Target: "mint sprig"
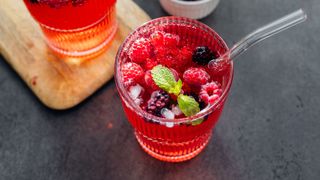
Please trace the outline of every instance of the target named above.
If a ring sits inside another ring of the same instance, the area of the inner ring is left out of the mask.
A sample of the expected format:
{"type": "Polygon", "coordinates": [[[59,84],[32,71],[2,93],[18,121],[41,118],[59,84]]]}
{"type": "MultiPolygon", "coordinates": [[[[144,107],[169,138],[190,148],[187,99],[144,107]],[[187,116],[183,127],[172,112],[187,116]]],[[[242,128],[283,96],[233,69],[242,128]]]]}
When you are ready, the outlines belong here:
{"type": "Polygon", "coordinates": [[[180,94],[182,87],[182,82],[180,78],[176,84],[175,84],[174,88],[171,89],[167,92],[170,93],[171,93],[177,96],[180,94]]]}
{"type": "Polygon", "coordinates": [[[180,109],[183,113],[183,114],[187,116],[191,116],[196,114],[201,111],[200,110],[199,103],[192,97],[186,95],[180,94],[177,99],[178,103],[178,105],[180,109]]]}
{"type": "MultiPolygon", "coordinates": [[[[161,87],[160,88],[168,93],[173,94],[177,96],[178,105],[180,109],[185,116],[191,116],[196,114],[201,111],[200,110],[199,104],[193,97],[181,94],[180,94],[182,87],[182,82],[180,78],[177,82],[175,79],[174,75],[170,69],[166,67],[161,65],[156,65],[151,71],[151,75],[153,79],[157,86],[161,87]]],[[[191,125],[197,125],[202,123],[203,119],[204,118],[201,118],[191,123],[193,124],[191,125]]]]}
{"type": "Polygon", "coordinates": [[[151,70],[151,74],[153,79],[157,86],[158,86],[163,90],[171,94],[173,94],[177,96],[179,95],[182,87],[182,80],[181,82],[180,78],[178,82],[176,81],[174,76],[170,69],[167,68],[161,65],[157,65],[151,70]]]}
{"type": "Polygon", "coordinates": [[[204,118],[200,118],[194,121],[193,120],[191,124],[194,126],[201,124],[204,120],[204,118]]]}

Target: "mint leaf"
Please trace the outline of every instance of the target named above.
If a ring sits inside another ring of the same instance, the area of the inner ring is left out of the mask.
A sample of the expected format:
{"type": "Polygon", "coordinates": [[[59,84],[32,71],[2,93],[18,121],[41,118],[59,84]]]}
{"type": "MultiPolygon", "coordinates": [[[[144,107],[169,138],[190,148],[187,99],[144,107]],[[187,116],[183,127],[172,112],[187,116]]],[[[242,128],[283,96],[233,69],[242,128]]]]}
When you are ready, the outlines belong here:
{"type": "Polygon", "coordinates": [[[181,90],[182,86],[182,82],[180,79],[177,83],[174,76],[170,69],[161,65],[157,65],[151,70],[151,74],[153,79],[157,86],[158,86],[163,90],[169,93],[176,94],[174,95],[178,96],[181,90]]]}
{"type": "Polygon", "coordinates": [[[201,111],[200,110],[199,103],[192,97],[181,94],[178,97],[177,102],[178,100],[178,105],[180,109],[186,117],[187,116],[191,116],[196,114],[201,111]]]}
{"type": "Polygon", "coordinates": [[[201,124],[204,120],[204,118],[200,118],[194,121],[193,120],[191,124],[194,126],[201,124]]]}
{"type": "Polygon", "coordinates": [[[181,82],[180,78],[173,88],[172,88],[167,92],[173,94],[177,96],[180,94],[182,86],[182,80],[181,82]]]}

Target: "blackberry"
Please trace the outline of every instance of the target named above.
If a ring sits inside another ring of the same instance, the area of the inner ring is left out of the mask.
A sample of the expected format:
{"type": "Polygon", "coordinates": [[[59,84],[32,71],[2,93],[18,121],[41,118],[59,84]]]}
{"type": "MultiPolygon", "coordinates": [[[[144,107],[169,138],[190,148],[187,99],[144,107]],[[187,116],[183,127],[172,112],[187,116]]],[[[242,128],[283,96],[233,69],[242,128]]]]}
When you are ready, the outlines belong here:
{"type": "Polygon", "coordinates": [[[194,51],[192,56],[192,60],[196,63],[202,65],[207,65],[210,61],[211,60],[216,58],[214,53],[206,46],[201,46],[197,47],[194,51]]]}
{"type": "Polygon", "coordinates": [[[170,103],[170,98],[169,94],[161,90],[157,90],[159,91],[154,91],[151,95],[150,99],[148,101],[146,109],[145,109],[148,113],[161,117],[161,109],[167,107],[169,107],[170,103]]]}

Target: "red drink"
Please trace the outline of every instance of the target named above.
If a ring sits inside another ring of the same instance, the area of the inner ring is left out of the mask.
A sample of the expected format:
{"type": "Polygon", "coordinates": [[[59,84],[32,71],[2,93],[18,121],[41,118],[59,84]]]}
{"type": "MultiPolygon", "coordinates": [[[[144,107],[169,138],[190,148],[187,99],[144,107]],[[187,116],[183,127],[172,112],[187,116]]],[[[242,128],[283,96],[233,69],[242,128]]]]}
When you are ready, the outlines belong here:
{"type": "Polygon", "coordinates": [[[32,16],[38,21],[47,40],[48,45],[57,53],[68,56],[83,57],[101,52],[112,38],[116,31],[116,26],[117,28],[115,6],[116,0],[24,0],[24,1],[32,16]]]}
{"type": "Polygon", "coordinates": [[[197,21],[179,17],[166,17],[153,20],[135,30],[125,41],[118,53],[115,66],[115,79],[125,112],[129,121],[134,128],[136,137],[139,143],[146,152],[152,156],[163,161],[176,162],[184,161],[192,158],[202,151],[211,137],[212,131],[220,116],[232,82],[233,72],[232,63],[222,64],[214,70],[207,69],[207,64],[210,60],[226,52],[228,48],[218,34],[207,26],[197,21]]]}

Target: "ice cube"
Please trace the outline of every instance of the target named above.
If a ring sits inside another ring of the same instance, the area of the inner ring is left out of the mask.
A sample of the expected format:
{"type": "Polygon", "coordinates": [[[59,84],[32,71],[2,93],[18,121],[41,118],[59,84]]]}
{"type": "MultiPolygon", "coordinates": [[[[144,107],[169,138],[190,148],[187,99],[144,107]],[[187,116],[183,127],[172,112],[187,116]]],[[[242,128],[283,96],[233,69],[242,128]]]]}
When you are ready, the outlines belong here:
{"type": "Polygon", "coordinates": [[[173,122],[166,122],[166,127],[171,128],[175,125],[174,124],[173,122]]]}
{"type": "Polygon", "coordinates": [[[139,97],[143,90],[143,87],[138,84],[134,86],[131,86],[129,89],[129,94],[132,99],[135,100],[139,97]]]}
{"type": "Polygon", "coordinates": [[[137,98],[135,99],[134,100],[135,104],[140,105],[143,101],[143,99],[141,98],[137,98]]]}
{"type": "Polygon", "coordinates": [[[171,111],[177,116],[181,115],[182,113],[182,112],[178,106],[179,105],[175,106],[173,104],[172,109],[171,111]]]}
{"type": "Polygon", "coordinates": [[[169,119],[174,119],[175,116],[173,112],[170,110],[166,108],[162,108],[164,109],[161,109],[161,114],[164,118],[169,119]]]}
{"type": "MultiPolygon", "coordinates": [[[[164,118],[169,119],[174,119],[175,116],[173,112],[170,110],[166,108],[162,108],[164,109],[161,109],[161,114],[164,118]]],[[[168,128],[172,128],[174,126],[174,122],[165,122],[165,124],[168,128]]]]}

